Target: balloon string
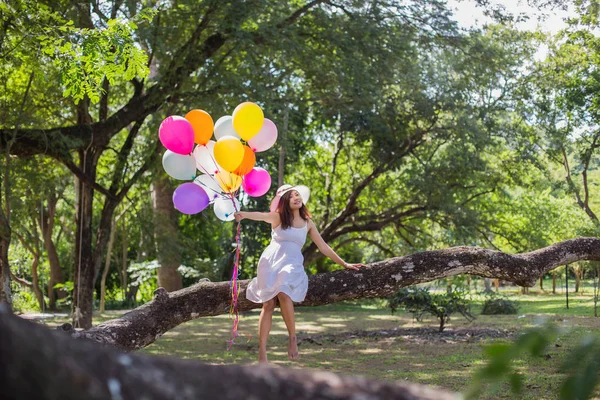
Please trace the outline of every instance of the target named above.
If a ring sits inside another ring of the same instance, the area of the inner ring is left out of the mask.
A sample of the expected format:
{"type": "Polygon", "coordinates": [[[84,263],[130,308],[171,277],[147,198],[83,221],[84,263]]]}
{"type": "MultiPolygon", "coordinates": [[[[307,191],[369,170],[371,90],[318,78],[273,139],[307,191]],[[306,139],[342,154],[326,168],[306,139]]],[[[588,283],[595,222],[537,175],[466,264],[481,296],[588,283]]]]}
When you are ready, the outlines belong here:
{"type": "MultiPolygon", "coordinates": [[[[217,184],[217,185],[221,187],[227,183],[220,178],[221,179],[216,178],[216,175],[211,175],[206,169],[203,165],[197,163],[197,167],[199,164],[201,170],[208,176],[209,176],[211,180],[217,184]]],[[[209,150],[209,155],[212,161],[215,166],[216,171],[218,172],[218,166],[217,168],[218,163],[216,162],[212,156],[209,150]]],[[[232,186],[233,182],[230,182],[228,186],[232,186]]],[[[205,145],[200,145],[203,146],[208,147],[205,145]]],[[[216,197],[214,198],[218,197],[218,193],[216,197]]],[[[234,204],[234,209],[235,207],[235,202],[234,204]]],[[[236,211],[238,211],[237,209],[236,207],[236,211]]]]}
{"type": "MultiPolygon", "coordinates": [[[[236,236],[236,251],[233,271],[230,285],[232,292],[232,297],[230,305],[230,316],[233,317],[233,323],[230,340],[228,342],[227,350],[230,350],[231,346],[235,344],[235,340],[239,335],[238,331],[239,319],[238,299],[240,286],[238,279],[240,270],[239,268],[240,252],[241,248],[240,243],[241,223],[238,221],[236,236]]],[[[232,200],[237,212],[237,207],[235,207],[235,202],[232,195],[232,200]]]]}
{"type": "MultiPolygon", "coordinates": [[[[208,172],[204,166],[205,165],[203,165],[196,163],[197,167],[199,164],[201,170],[207,175],[216,183],[220,186],[220,185],[219,181],[215,178],[215,176],[208,172]]],[[[212,161],[215,166],[215,168],[217,164],[208,150],[208,147],[205,145],[199,145],[207,147],[207,151],[208,151],[212,161]]]]}
{"type": "MultiPolygon", "coordinates": [[[[236,245],[234,265],[230,282],[230,286],[232,294],[229,313],[233,320],[233,324],[231,333],[231,337],[228,341],[227,350],[229,351],[235,343],[235,340],[239,335],[238,329],[239,325],[239,316],[238,299],[240,287],[238,279],[240,272],[240,266],[239,266],[241,247],[241,223],[238,222],[236,233],[236,245]]],[[[232,192],[227,193],[228,197],[231,199],[235,212],[238,212],[239,210],[235,201],[239,190],[239,188],[232,192]]],[[[214,181],[221,186],[221,185],[217,178],[209,173],[203,165],[200,165],[201,169],[214,181]]],[[[218,170],[217,164],[209,150],[209,155],[216,169],[218,170]]],[[[230,181],[229,186],[230,188],[234,182],[230,181]]]]}

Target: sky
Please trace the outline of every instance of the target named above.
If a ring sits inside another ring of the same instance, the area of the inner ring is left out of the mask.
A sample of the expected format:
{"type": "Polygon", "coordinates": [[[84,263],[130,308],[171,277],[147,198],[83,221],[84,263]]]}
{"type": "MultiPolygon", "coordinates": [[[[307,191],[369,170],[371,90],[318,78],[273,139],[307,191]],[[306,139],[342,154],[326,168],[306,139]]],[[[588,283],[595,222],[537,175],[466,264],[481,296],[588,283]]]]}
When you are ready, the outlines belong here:
{"type": "MultiPolygon", "coordinates": [[[[548,32],[554,34],[566,26],[562,18],[567,14],[561,10],[554,10],[546,9],[541,12],[535,8],[528,5],[526,0],[491,0],[497,4],[501,4],[510,12],[514,14],[524,13],[530,16],[529,21],[517,25],[518,29],[529,30],[535,30],[539,24],[542,31],[548,32]],[[546,15],[545,20],[538,22],[537,18],[546,15]]],[[[448,0],[448,6],[454,10],[455,18],[461,26],[466,28],[474,26],[480,26],[487,22],[492,20],[485,16],[481,7],[477,7],[475,1],[471,0],[465,0],[461,1],[455,0],[448,0]]]]}

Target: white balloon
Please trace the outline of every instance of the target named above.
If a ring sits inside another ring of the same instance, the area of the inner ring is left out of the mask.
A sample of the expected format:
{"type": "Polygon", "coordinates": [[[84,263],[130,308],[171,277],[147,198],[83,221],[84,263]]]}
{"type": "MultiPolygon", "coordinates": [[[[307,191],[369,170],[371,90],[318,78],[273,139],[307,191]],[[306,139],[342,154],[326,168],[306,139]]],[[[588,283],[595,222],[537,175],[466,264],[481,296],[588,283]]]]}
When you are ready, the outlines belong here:
{"type": "Polygon", "coordinates": [[[216,141],[211,140],[205,145],[200,145],[196,146],[192,154],[192,155],[196,162],[196,166],[199,171],[203,173],[207,173],[211,175],[218,173],[221,169],[216,162],[214,156],[214,148],[216,141]]]}
{"type": "Polygon", "coordinates": [[[222,221],[232,221],[235,219],[234,214],[236,210],[240,210],[240,203],[235,197],[233,200],[229,197],[221,197],[216,199],[213,205],[213,209],[216,216],[222,221]],[[235,208],[234,205],[234,201],[235,203],[235,208]]]}
{"type": "Polygon", "coordinates": [[[277,139],[278,133],[276,125],[269,119],[265,118],[263,125],[261,129],[255,136],[248,140],[248,144],[254,152],[260,152],[265,151],[271,148],[275,143],[277,139]]]}
{"type": "Polygon", "coordinates": [[[196,167],[194,158],[189,155],[183,155],[166,150],[162,159],[162,164],[167,174],[176,179],[181,180],[189,180],[194,178],[196,174],[196,167]]]}
{"type": "Polygon", "coordinates": [[[233,120],[232,116],[224,116],[219,118],[215,124],[214,129],[214,134],[216,139],[218,140],[225,136],[233,136],[237,138],[237,139],[241,139],[237,132],[235,130],[233,126],[233,120]]]}
{"type": "Polygon", "coordinates": [[[198,184],[205,190],[211,202],[220,197],[222,190],[215,178],[205,174],[203,174],[198,176],[194,179],[194,183],[198,184]]]}

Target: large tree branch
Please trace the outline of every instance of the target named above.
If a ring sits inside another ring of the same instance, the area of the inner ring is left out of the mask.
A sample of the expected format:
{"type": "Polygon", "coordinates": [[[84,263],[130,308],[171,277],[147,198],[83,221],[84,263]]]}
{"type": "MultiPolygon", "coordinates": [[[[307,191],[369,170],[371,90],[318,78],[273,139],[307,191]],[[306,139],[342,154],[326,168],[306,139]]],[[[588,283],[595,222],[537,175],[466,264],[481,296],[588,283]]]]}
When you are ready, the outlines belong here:
{"type": "Polygon", "coordinates": [[[155,143],[154,148],[149,151],[149,155],[146,159],[144,163],[134,174],[129,180],[116,195],[120,202],[125,196],[126,196],[133,184],[137,182],[140,177],[153,165],[157,157],[158,151],[157,151],[160,147],[160,141],[157,140],[155,143]]]}
{"type": "Polygon", "coordinates": [[[116,199],[116,196],[110,191],[99,184],[92,178],[87,174],[82,171],[78,166],[70,160],[64,160],[63,163],[70,170],[85,184],[91,186],[95,190],[104,195],[110,199],[116,199]]]}
{"type": "Polygon", "coordinates": [[[10,279],[20,284],[22,286],[31,289],[33,288],[33,286],[32,282],[28,281],[24,278],[21,278],[17,276],[11,271],[10,272],[10,279]]]}
{"type": "MultiPolygon", "coordinates": [[[[395,162],[397,163],[423,143],[423,138],[434,129],[439,117],[435,117],[428,127],[423,129],[417,128],[416,132],[404,138],[402,143],[398,147],[398,151],[394,156],[393,163],[389,160],[383,162],[379,165],[355,187],[346,204],[343,210],[322,230],[321,234],[326,241],[332,239],[335,231],[335,237],[341,236],[336,229],[345,224],[347,219],[358,211],[356,204],[359,197],[363,190],[377,178],[391,168],[395,162]]],[[[316,246],[312,245],[304,252],[309,254],[314,253],[316,246]]],[[[418,120],[414,122],[418,126],[418,120]]]]}
{"type": "Polygon", "coordinates": [[[585,207],[584,210],[593,221],[597,223],[599,222],[598,218],[594,212],[591,209],[589,205],[589,193],[588,178],[587,174],[589,167],[590,162],[592,158],[594,151],[600,138],[600,131],[597,131],[594,136],[592,142],[590,146],[584,153],[583,161],[584,167],[582,173],[582,180],[584,192],[584,200],[583,202],[585,207]]]}
{"type": "Polygon", "coordinates": [[[284,20],[277,24],[277,29],[283,29],[291,25],[303,15],[307,12],[312,8],[327,1],[323,0],[313,0],[297,10],[291,15],[284,20]]]}
{"type": "Polygon", "coordinates": [[[338,139],[335,146],[333,159],[331,165],[331,173],[326,175],[325,191],[326,195],[325,211],[322,218],[322,224],[327,225],[329,221],[329,218],[332,201],[332,187],[337,168],[338,158],[343,148],[344,148],[343,143],[344,135],[340,132],[338,139]]]}
{"type": "Polygon", "coordinates": [[[362,192],[370,183],[387,170],[388,164],[382,163],[376,168],[357,185],[348,199],[344,208],[323,230],[321,234],[324,238],[328,238],[331,233],[345,222],[347,218],[358,211],[356,204],[358,198],[362,192]]]}
{"type": "MultiPolygon", "coordinates": [[[[380,214],[363,215],[353,219],[335,231],[323,236],[326,241],[331,241],[349,233],[355,233],[379,231],[389,224],[399,221],[409,216],[420,213],[426,210],[427,206],[417,206],[401,212],[396,212],[398,208],[406,205],[405,203],[391,208],[380,214]]],[[[302,251],[305,259],[305,263],[309,263],[319,257],[317,251],[317,247],[313,242],[302,251]]]]}
{"type": "MultiPolygon", "coordinates": [[[[309,276],[308,294],[300,306],[318,306],[350,299],[387,297],[403,287],[458,274],[470,274],[512,282],[522,286],[532,286],[542,274],[559,266],[582,260],[600,260],[600,238],[579,238],[558,243],[532,252],[512,255],[498,251],[476,247],[457,247],[440,250],[426,251],[373,263],[359,271],[343,270],[309,276]]],[[[219,315],[228,312],[231,295],[229,282],[203,282],[169,294],[162,287],[156,291],[155,299],[115,320],[105,322],[86,331],[71,333],[76,336],[115,346],[125,350],[135,350],[149,345],[166,332],[182,323],[198,317],[219,315]]],[[[240,281],[239,311],[244,311],[262,307],[245,299],[245,291],[249,280],[240,281]]],[[[64,329],[73,329],[66,325],[64,329]]]]}
{"type": "Polygon", "coordinates": [[[351,237],[337,244],[334,248],[336,252],[343,247],[348,244],[359,241],[368,243],[378,248],[384,252],[388,256],[393,257],[394,253],[390,249],[383,246],[380,242],[364,237],[351,237]]]}
{"type": "Polygon", "coordinates": [[[125,173],[125,166],[129,157],[129,155],[132,149],[134,141],[138,134],[143,123],[143,119],[139,121],[136,121],[129,131],[128,135],[117,156],[117,161],[114,168],[113,173],[111,184],[109,191],[112,193],[116,193],[119,185],[119,182],[125,173]]]}
{"type": "Polygon", "coordinates": [[[357,224],[353,223],[338,230],[329,235],[328,240],[333,240],[348,233],[359,232],[366,232],[379,231],[386,226],[405,217],[425,211],[428,208],[424,206],[420,206],[398,213],[385,213],[381,216],[363,224],[357,224]]]}
{"type": "Polygon", "coordinates": [[[0,306],[0,383],[3,395],[9,399],[33,398],[41,400],[59,399],[70,400],[87,398],[99,400],[130,399],[221,399],[225,400],[242,398],[270,400],[288,399],[293,400],[342,400],[361,399],[384,400],[390,399],[407,400],[444,400],[457,399],[456,395],[444,391],[410,383],[397,384],[352,377],[343,377],[329,372],[259,366],[225,365],[211,365],[194,361],[140,354],[126,354],[85,341],[75,341],[60,333],[10,314],[5,307],[0,306]]]}

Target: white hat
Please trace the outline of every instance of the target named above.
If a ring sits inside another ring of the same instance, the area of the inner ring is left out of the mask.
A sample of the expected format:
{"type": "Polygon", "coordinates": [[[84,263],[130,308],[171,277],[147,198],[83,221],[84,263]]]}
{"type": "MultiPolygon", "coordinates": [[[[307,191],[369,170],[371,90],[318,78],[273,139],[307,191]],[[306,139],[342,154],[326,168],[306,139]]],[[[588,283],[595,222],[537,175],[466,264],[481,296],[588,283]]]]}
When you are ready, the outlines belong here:
{"type": "Polygon", "coordinates": [[[276,196],[272,200],[270,205],[270,209],[273,213],[275,211],[279,203],[279,201],[284,194],[290,191],[295,190],[299,192],[301,199],[302,197],[303,205],[307,203],[310,197],[310,190],[307,186],[301,185],[296,185],[294,186],[286,184],[278,188],[276,192],[276,196]]]}

